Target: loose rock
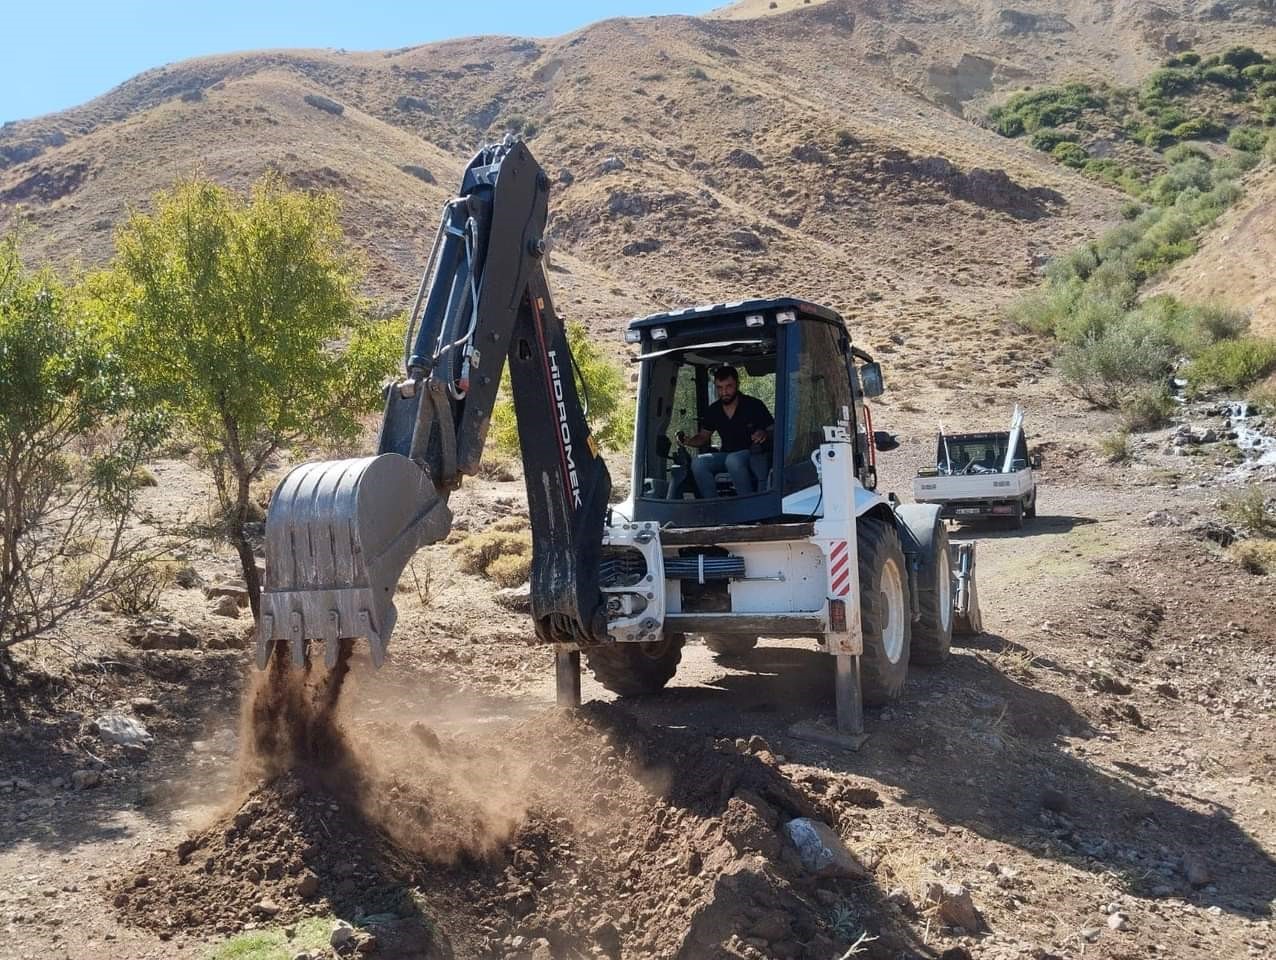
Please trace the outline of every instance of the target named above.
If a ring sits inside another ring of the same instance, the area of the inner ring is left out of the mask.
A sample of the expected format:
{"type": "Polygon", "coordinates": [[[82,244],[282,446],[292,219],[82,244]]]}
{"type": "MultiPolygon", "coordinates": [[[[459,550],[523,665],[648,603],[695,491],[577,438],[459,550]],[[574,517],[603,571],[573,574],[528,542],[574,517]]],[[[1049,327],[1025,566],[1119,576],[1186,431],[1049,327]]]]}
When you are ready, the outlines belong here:
{"type": "Polygon", "coordinates": [[[868,872],[849,850],[835,831],[822,821],[804,817],[791,820],[785,824],[785,831],[798,853],[804,868],[817,876],[867,878],[868,872]]]}

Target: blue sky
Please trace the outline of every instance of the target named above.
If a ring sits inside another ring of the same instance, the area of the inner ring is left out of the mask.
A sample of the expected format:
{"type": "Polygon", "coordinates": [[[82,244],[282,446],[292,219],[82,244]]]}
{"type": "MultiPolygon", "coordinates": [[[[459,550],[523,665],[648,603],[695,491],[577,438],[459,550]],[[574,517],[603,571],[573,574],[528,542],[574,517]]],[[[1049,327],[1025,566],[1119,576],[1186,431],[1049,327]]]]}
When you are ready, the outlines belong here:
{"type": "Polygon", "coordinates": [[[724,4],[726,0],[584,0],[538,4],[523,0],[504,0],[398,3],[387,0],[221,0],[212,3],[200,0],[0,0],[0,122],[32,117],[70,107],[97,96],[143,70],[195,56],[232,51],[292,47],[340,47],[352,50],[392,48],[460,36],[491,33],[521,36],[554,36],[607,17],[704,12],[724,4]]]}

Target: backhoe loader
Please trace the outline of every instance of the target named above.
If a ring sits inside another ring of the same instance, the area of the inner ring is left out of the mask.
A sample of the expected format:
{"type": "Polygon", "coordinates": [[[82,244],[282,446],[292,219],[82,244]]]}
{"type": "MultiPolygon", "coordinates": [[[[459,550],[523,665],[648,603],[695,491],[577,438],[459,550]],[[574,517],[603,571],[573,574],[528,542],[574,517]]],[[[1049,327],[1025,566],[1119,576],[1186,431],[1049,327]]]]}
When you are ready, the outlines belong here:
{"type": "Polygon", "coordinates": [[[321,641],[330,667],[344,638],[367,638],[374,666],[381,666],[396,620],[396,582],[415,550],[443,539],[451,528],[448,495],[478,468],[504,366],[508,364],[525,477],[533,545],[530,590],[535,639],[555,646],[558,703],[579,704],[581,654],[602,684],[622,696],[654,692],[672,679],[687,638],[701,638],[722,655],[740,654],[762,637],[810,637],[834,658],[838,729],[856,734],[862,727],[862,705],[899,697],[910,661],[932,663],[946,658],[955,622],[976,623],[973,544],[950,544],[937,506],[901,504],[877,493],[876,457],[894,438],[873,429],[867,400],[883,392],[881,367],[850,341],[843,319],[832,310],[797,298],[745,299],[635,318],[625,332],[639,370],[632,492],[625,502],[609,506],[611,480],[588,425],[562,320],[554,309],[543,266],[549,181],[522,141],[508,139],[480,150],[466,169],[458,196],[447,202],[408,325],[402,377],[388,387],[375,457],[302,464],[287,474],[272,497],[266,524],[266,570],[256,653],[263,668],[275,654],[304,663],[310,641],[321,641]],[[749,425],[748,474],[719,470],[725,459],[711,441],[715,396],[727,370],[772,423],[749,425]]]}

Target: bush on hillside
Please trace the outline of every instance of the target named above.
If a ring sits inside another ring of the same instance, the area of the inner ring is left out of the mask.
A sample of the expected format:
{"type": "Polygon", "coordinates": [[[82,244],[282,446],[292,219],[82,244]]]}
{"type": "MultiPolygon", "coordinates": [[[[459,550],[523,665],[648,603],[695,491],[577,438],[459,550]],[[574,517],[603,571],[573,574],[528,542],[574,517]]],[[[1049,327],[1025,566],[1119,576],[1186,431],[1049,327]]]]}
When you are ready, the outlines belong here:
{"type": "Polygon", "coordinates": [[[1057,144],[1051,151],[1052,156],[1061,163],[1067,166],[1075,168],[1082,168],[1090,158],[1088,152],[1077,143],[1065,141],[1057,144]]]}
{"type": "Polygon", "coordinates": [[[1206,81],[1221,86],[1236,88],[1244,86],[1246,82],[1236,67],[1229,65],[1219,65],[1202,70],[1202,78],[1206,81]]]}
{"type": "Polygon", "coordinates": [[[1248,82],[1256,84],[1266,81],[1276,80],[1276,65],[1272,64],[1253,64],[1242,69],[1241,74],[1248,82]]]}
{"type": "Polygon", "coordinates": [[[1177,350],[1165,333],[1154,324],[1145,322],[1136,315],[1127,315],[1120,320],[1109,324],[1100,332],[1090,334],[1083,341],[1066,344],[1059,355],[1058,367],[1066,388],[1075,395],[1103,409],[1117,408],[1138,386],[1167,377],[1172,369],[1177,350]]]}
{"type": "Polygon", "coordinates": [[[1105,100],[1088,85],[1083,83],[1073,83],[1058,87],[1050,87],[1019,93],[989,112],[988,116],[995,129],[1004,136],[1013,137],[1077,120],[1085,109],[1102,107],[1105,100]]]}
{"type": "Polygon", "coordinates": [[[1222,54],[1222,63],[1238,71],[1242,70],[1253,65],[1258,65],[1266,63],[1266,58],[1252,47],[1239,45],[1230,48],[1222,54]]]}
{"type": "Polygon", "coordinates": [[[1185,51],[1166,60],[1164,64],[1165,67],[1189,67],[1198,65],[1201,61],[1200,55],[1192,51],[1185,51]]]}
{"type": "Polygon", "coordinates": [[[1208,118],[1198,117],[1181,124],[1173,129],[1170,133],[1179,140],[1202,140],[1215,139],[1226,135],[1228,131],[1225,125],[1208,118]]]}
{"type": "Polygon", "coordinates": [[[1146,78],[1143,87],[1143,94],[1145,101],[1169,98],[1190,92],[1196,88],[1198,81],[1198,76],[1195,70],[1190,68],[1165,68],[1155,71],[1146,78]]]}
{"type": "Polygon", "coordinates": [[[1228,137],[1227,144],[1235,149],[1255,153],[1260,152],[1266,144],[1268,137],[1267,131],[1253,126],[1241,126],[1233,129],[1228,137]]]}
{"type": "Polygon", "coordinates": [[[1220,341],[1201,351],[1187,368],[1186,376],[1192,389],[1198,393],[1212,389],[1225,390],[1237,390],[1248,386],[1276,371],[1276,339],[1253,337],[1246,337],[1241,339],[1220,341]]]}
{"type": "Polygon", "coordinates": [[[1167,424],[1178,408],[1163,382],[1136,387],[1123,400],[1120,408],[1124,424],[1128,431],[1139,433],[1155,430],[1167,424]]]}
{"type": "Polygon", "coordinates": [[[1051,152],[1058,144],[1066,142],[1076,142],[1078,138],[1076,133],[1050,128],[1043,128],[1034,132],[1029,140],[1033,148],[1047,152],[1051,152]]]}

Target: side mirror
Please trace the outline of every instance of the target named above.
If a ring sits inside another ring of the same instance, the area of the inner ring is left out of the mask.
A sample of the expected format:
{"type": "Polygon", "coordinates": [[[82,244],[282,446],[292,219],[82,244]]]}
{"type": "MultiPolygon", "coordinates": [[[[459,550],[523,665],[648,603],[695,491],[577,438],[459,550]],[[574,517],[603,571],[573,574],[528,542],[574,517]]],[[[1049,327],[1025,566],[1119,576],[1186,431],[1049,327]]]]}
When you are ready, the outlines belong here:
{"type": "Polygon", "coordinates": [[[875,448],[880,452],[887,452],[898,448],[900,444],[897,438],[893,435],[884,431],[875,431],[873,439],[875,448]]]}
{"type": "Polygon", "coordinates": [[[1042,467],[1043,459],[1041,454],[1037,453],[1030,456],[1030,464],[1033,469],[1039,469],[1042,467]]]}
{"type": "Polygon", "coordinates": [[[860,369],[860,375],[863,392],[865,397],[874,398],[883,394],[885,389],[882,371],[880,364],[876,362],[864,364],[860,369]]]}

